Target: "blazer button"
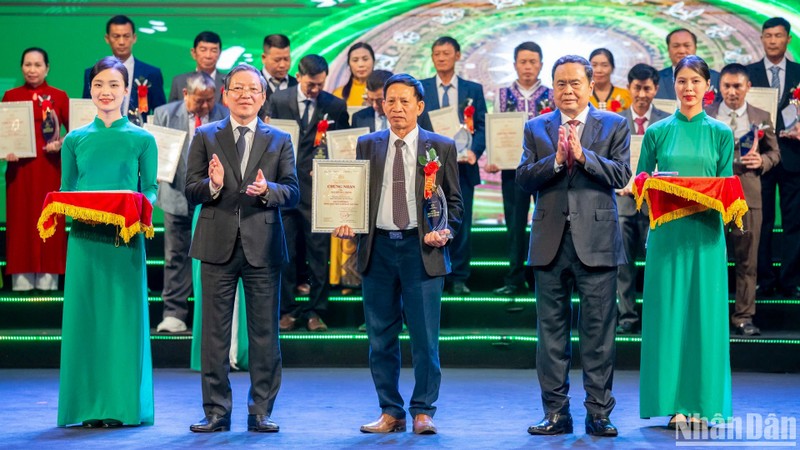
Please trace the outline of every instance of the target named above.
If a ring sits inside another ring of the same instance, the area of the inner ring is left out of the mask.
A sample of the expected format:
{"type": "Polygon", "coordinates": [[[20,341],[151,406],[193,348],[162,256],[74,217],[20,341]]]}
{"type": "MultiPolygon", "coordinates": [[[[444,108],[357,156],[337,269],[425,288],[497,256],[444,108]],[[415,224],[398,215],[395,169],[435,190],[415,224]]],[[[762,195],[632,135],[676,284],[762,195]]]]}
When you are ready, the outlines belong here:
{"type": "Polygon", "coordinates": [[[240,194],[244,194],[245,192],[245,190],[240,190],[240,194]]]}

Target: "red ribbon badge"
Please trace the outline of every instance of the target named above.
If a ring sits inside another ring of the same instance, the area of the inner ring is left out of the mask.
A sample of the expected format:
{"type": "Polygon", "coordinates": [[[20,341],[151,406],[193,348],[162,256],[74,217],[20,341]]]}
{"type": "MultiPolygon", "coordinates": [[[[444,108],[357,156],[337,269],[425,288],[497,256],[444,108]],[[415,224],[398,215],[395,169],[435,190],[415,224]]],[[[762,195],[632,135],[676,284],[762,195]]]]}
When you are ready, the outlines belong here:
{"type": "Polygon", "coordinates": [[[327,119],[323,118],[323,120],[320,120],[317,125],[317,130],[314,143],[315,147],[320,145],[323,139],[326,135],[327,129],[328,131],[329,125],[327,119]]]}
{"type": "Polygon", "coordinates": [[[716,95],[715,91],[711,90],[705,93],[703,97],[703,103],[704,107],[707,106],[711,105],[714,101],[716,97],[716,95]]]}
{"type": "Polygon", "coordinates": [[[618,112],[621,110],[622,106],[621,102],[617,99],[613,99],[609,104],[609,110],[612,112],[618,112]]]}

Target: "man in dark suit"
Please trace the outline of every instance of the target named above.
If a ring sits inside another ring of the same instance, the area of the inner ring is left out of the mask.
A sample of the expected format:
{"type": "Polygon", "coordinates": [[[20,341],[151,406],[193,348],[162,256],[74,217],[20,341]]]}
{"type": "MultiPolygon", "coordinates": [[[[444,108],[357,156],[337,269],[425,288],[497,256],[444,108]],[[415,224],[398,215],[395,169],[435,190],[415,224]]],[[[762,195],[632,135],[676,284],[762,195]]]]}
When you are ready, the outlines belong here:
{"type": "Polygon", "coordinates": [[[372,132],[388,129],[388,119],[383,109],[383,103],[384,97],[383,90],[385,82],[392,76],[391,72],[383,70],[375,70],[367,77],[366,84],[366,100],[371,105],[353,114],[351,122],[352,128],[356,128],[367,127],[372,132]]]}
{"type": "Polygon", "coordinates": [[[608,418],[615,404],[612,389],[615,348],[616,303],[615,298],[617,267],[626,262],[619,226],[614,189],[623,188],[631,176],[629,164],[629,131],[625,119],[617,114],[597,110],[588,103],[593,88],[591,64],[582,57],[570,55],[559,58],[553,66],[554,100],[557,111],[529,120],[525,127],[522,162],[517,170],[517,183],[535,197],[528,262],[534,268],[538,339],[536,364],[545,414],[545,418],[528,429],[529,434],[542,435],[572,433],[573,427],[569,406],[569,372],[571,356],[570,330],[572,290],[576,289],[580,298],[579,336],[587,416],[585,421],[587,434],[599,436],[617,436],[617,429],[608,418]]]}
{"type": "Polygon", "coordinates": [[[227,109],[216,103],[217,90],[214,80],[204,72],[195,72],[187,75],[182,100],[172,102],[154,109],[151,124],[188,132],[172,182],[159,181],[157,204],[164,212],[164,252],[165,256],[164,273],[164,285],[162,293],[163,305],[163,320],[157,325],[157,332],[185,332],[188,313],[188,298],[192,293],[192,266],[189,251],[191,240],[191,226],[194,213],[194,205],[189,205],[184,192],[186,183],[188,150],[196,129],[205,124],[221,120],[229,115],[227,109]]]}
{"type": "MultiPolygon", "coordinates": [[[[448,245],[452,237],[458,234],[462,210],[454,142],[449,138],[426,131],[417,125],[417,119],[424,109],[424,93],[420,83],[408,74],[396,74],[386,82],[384,108],[389,118],[390,128],[360,137],[357,146],[357,159],[370,161],[369,233],[358,236],[358,270],[363,276],[363,296],[367,331],[370,344],[370,366],[382,413],[378,420],[360,427],[364,433],[385,433],[406,431],[404,402],[398,388],[401,365],[399,336],[405,316],[412,345],[415,382],[409,410],[413,420],[413,431],[418,434],[435,434],[437,430],[432,419],[436,409],[432,404],[437,400],[441,378],[438,350],[441,298],[444,286],[444,277],[451,269],[448,245]],[[435,185],[442,188],[448,209],[447,223],[438,231],[433,231],[424,208],[426,167],[418,162],[419,158],[439,162],[433,174],[435,185]]],[[[355,238],[353,230],[347,225],[335,228],[333,235],[340,238],[355,238]]]]}
{"type": "Polygon", "coordinates": [[[450,248],[453,260],[453,271],[448,277],[452,285],[452,293],[456,295],[467,295],[471,292],[466,283],[470,274],[470,250],[473,203],[475,186],[480,185],[480,173],[477,163],[485,149],[485,115],[487,110],[482,85],[464,79],[455,75],[455,64],[461,58],[460,45],[453,37],[445,36],[437,39],[432,46],[432,59],[437,72],[435,76],[421,81],[425,94],[424,102],[428,111],[436,110],[448,106],[455,106],[461,123],[465,123],[464,110],[470,103],[475,109],[473,120],[474,125],[471,147],[459,155],[459,177],[464,207],[461,231],[453,239],[450,248]]]}
{"type": "MultiPolygon", "coordinates": [[[[758,255],[758,295],[763,296],[772,296],[780,287],[786,297],[800,298],[800,140],[786,136],[777,138],[781,154],[781,162],[769,172],[761,176],[762,190],[762,214],[763,220],[758,255]],[[783,233],[780,279],[776,277],[772,264],[772,236],[775,220],[776,186],[780,191],[780,203],[783,233]]],[[[785,57],[790,38],[791,24],[781,16],[766,20],[762,27],[762,42],[765,52],[765,58],[747,67],[752,85],[756,87],[773,87],[779,90],[778,111],[776,125],[776,133],[780,136],[781,132],[788,131],[791,124],[784,123],[783,111],[794,106],[790,104],[793,92],[800,84],[800,64],[790,61],[785,57]]]]}
{"type": "MultiPolygon", "coordinates": [[[[133,57],[132,48],[137,39],[134,24],[131,19],[123,15],[117,15],[108,20],[106,27],[105,41],[109,44],[114,56],[124,64],[129,73],[128,94],[123,101],[122,108],[123,115],[134,115],[137,110],[141,113],[142,119],[146,121],[147,114],[156,108],[166,103],[163,85],[163,76],[159,69],[133,57]]],[[[90,87],[90,75],[92,67],[85,69],[84,78],[83,98],[91,98],[90,87]]]]}
{"type": "Polygon", "coordinates": [[[193,47],[190,51],[192,57],[196,62],[196,68],[194,71],[178,75],[173,78],[168,100],[170,102],[176,101],[182,99],[187,77],[194,73],[203,72],[209,75],[215,82],[216,100],[221,103],[224,80],[224,74],[220,73],[216,68],[221,52],[221,38],[217,33],[210,31],[204,31],[195,36],[193,47]]]}
{"type": "MultiPolygon", "coordinates": [[[[637,211],[631,188],[627,185],[625,188],[616,190],[620,229],[627,258],[627,263],[619,266],[617,280],[617,291],[619,316],[616,330],[617,334],[629,334],[639,329],[639,316],[635,308],[637,267],[636,262],[637,256],[644,256],[646,239],[649,227],[649,218],[645,205],[642,211],[637,211]]],[[[628,73],[628,88],[633,100],[631,108],[624,110],[621,114],[626,120],[631,134],[642,135],[650,125],[670,115],[652,106],[652,102],[659,85],[659,75],[655,68],[645,64],[635,64],[628,73]]],[[[632,172],[637,169],[632,167],[632,172]]]]}
{"type": "Polygon", "coordinates": [[[186,194],[190,204],[202,205],[189,255],[201,261],[202,309],[201,365],[204,418],[189,428],[194,432],[229,431],[233,397],[228,379],[233,305],[239,279],[243,281],[250,355],[249,364],[251,387],[248,396],[248,431],[277,432],[280,428],[270,418],[281,381],[281,359],[278,332],[281,266],[287,262],[287,248],[281,218],[281,208],[294,206],[300,198],[292,145],[289,135],[264,124],[256,115],[265,97],[266,82],[255,67],[244,64],[234,67],[226,79],[225,96],[231,115],[218,122],[201,126],[192,141],[189,154],[186,194]]]}
{"type": "MultiPolygon", "coordinates": [[[[674,67],[686,56],[696,54],[697,46],[697,36],[689,30],[684,28],[672,30],[667,36],[666,40],[671,66],[667,67],[659,71],[660,83],[655,98],[677,100],[674,85],[674,67]]],[[[719,93],[719,73],[712,69],[711,71],[711,85],[715,92],[719,93]]]]}
{"type": "Polygon", "coordinates": [[[732,244],[735,263],[736,289],[736,300],[731,322],[736,334],[746,336],[760,335],[760,331],[753,323],[756,307],[755,299],[756,293],[758,244],[761,231],[762,219],[761,176],[776,166],[780,160],[780,152],[772,123],[768,112],[757,108],[746,102],[746,96],[751,86],[746,67],[740,64],[729,64],[722,69],[720,83],[723,102],[718,102],[708,106],[705,110],[708,115],[730,125],[733,131],[736,145],[733,166],[734,174],[740,178],[749,209],[743,218],[744,225],[743,232],[731,223],[727,227],[727,239],[732,244]],[[764,135],[758,142],[757,147],[741,155],[741,138],[749,133],[753,126],[763,128],[764,135]]]}
{"type": "Polygon", "coordinates": [[[267,101],[259,112],[259,117],[263,119],[269,115],[268,102],[271,95],[275,92],[297,85],[297,79],[287,73],[291,66],[290,45],[289,38],[282,34],[273,34],[265,36],[263,43],[263,52],[261,57],[263,66],[261,73],[267,81],[267,88],[266,95],[267,101]]]}
{"type": "Polygon", "coordinates": [[[281,331],[290,331],[302,323],[309,331],[327,331],[327,326],[321,316],[327,311],[329,292],[328,264],[330,255],[330,235],[311,232],[311,203],[313,158],[327,158],[325,148],[315,144],[319,122],[328,120],[330,130],[349,129],[347,108],[344,101],[322,90],[328,74],[328,65],[323,57],[316,55],[307,55],[300,60],[297,73],[298,85],[276,92],[270,97],[268,110],[270,118],[293,120],[300,125],[300,141],[297,151],[297,168],[301,197],[298,207],[285,212],[283,219],[290,247],[289,251],[290,265],[286,269],[282,280],[281,331]],[[311,287],[308,302],[297,302],[295,298],[295,288],[297,284],[295,257],[309,262],[311,287]],[[298,254],[293,246],[299,236],[303,236],[306,244],[306,255],[298,254]]]}

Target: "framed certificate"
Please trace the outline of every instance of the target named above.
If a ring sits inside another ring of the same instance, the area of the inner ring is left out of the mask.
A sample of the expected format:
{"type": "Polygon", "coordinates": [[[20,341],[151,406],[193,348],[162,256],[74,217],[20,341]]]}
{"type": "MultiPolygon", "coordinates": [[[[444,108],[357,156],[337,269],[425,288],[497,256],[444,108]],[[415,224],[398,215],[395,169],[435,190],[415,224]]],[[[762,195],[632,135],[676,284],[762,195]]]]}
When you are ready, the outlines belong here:
{"type": "Polygon", "coordinates": [[[158,165],[157,180],[169,183],[173,181],[188,133],[185,131],[144,123],[144,129],[151,133],[155,138],[158,150],[158,165]]]}
{"type": "Polygon", "coordinates": [[[770,115],[771,124],[774,129],[776,127],[778,100],[778,89],[774,88],[752,87],[746,95],[746,102],[760,109],[767,111],[770,115]]]}
{"type": "Polygon", "coordinates": [[[657,98],[652,100],[652,106],[657,109],[661,110],[670,114],[673,114],[679,107],[679,103],[677,100],[665,99],[659,99],[657,98]]]}
{"type": "Polygon", "coordinates": [[[97,114],[97,108],[94,104],[91,99],[71,99],[69,101],[69,131],[85,126],[93,121],[97,114]]]}
{"type": "Polygon", "coordinates": [[[526,112],[486,113],[487,146],[488,150],[488,163],[497,165],[501,170],[514,169],[520,164],[524,135],[524,127],[527,117],[526,112]]]}
{"type": "Polygon", "coordinates": [[[332,159],[351,160],[356,160],[356,149],[357,141],[359,137],[369,133],[370,129],[366,127],[341,130],[327,131],[328,158],[332,159]]]}
{"type": "Polygon", "coordinates": [[[36,140],[36,136],[34,128],[33,107],[33,101],[23,101],[19,102],[0,102],[0,159],[5,159],[9,153],[13,153],[17,158],[33,158],[37,156],[36,140]]]}
{"type": "Polygon", "coordinates": [[[292,143],[295,160],[297,160],[297,151],[299,144],[300,126],[296,121],[292,120],[282,119],[278,119],[270,118],[268,125],[272,126],[278,129],[287,133],[291,136],[291,143],[292,143]]]}
{"type": "Polygon", "coordinates": [[[366,108],[366,106],[347,106],[347,111],[350,118],[352,118],[354,114],[366,108]]]}
{"type": "Polygon", "coordinates": [[[457,111],[455,106],[450,106],[436,110],[428,111],[428,113],[434,132],[453,139],[461,127],[460,121],[458,117],[457,111]]]}
{"type": "Polygon", "coordinates": [[[369,160],[331,160],[313,159],[312,194],[312,232],[322,232],[331,233],[337,226],[348,225],[358,234],[369,233],[369,160]]]}
{"type": "Polygon", "coordinates": [[[632,189],[635,177],[636,177],[637,173],[636,173],[640,157],[643,139],[643,135],[630,135],[630,165],[632,174],[631,178],[626,186],[627,189],[632,189]]]}

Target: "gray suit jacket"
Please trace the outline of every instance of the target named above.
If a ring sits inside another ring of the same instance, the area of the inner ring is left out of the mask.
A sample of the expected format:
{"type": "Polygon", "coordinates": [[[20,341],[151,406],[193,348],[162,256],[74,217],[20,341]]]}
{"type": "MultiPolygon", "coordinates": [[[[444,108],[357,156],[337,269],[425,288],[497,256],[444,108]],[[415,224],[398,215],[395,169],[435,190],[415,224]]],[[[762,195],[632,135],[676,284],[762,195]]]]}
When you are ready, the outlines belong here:
{"type": "MultiPolygon", "coordinates": [[[[162,210],[170,214],[185,216],[189,214],[188,202],[184,193],[187,170],[187,162],[189,151],[189,144],[194,136],[186,136],[174,179],[171,183],[159,181],[157,204],[162,210]]],[[[155,109],[151,120],[151,124],[188,132],[189,128],[189,119],[184,100],[167,103],[155,109]]],[[[209,113],[209,123],[224,119],[228,114],[228,110],[216,103],[214,107],[209,113]]]]}
{"type": "MultiPolygon", "coordinates": [[[[183,99],[183,94],[182,90],[186,87],[186,81],[189,76],[197,71],[193,71],[177,75],[173,78],[169,95],[167,101],[170,102],[183,99]]],[[[218,104],[222,105],[222,89],[224,86],[224,80],[226,75],[217,70],[215,74],[216,92],[216,99],[218,104]]]]}
{"type": "Polygon", "coordinates": [[[534,266],[545,266],[553,261],[559,248],[569,214],[574,245],[578,256],[583,264],[593,267],[613,267],[626,262],[618,221],[615,189],[623,188],[631,176],[629,157],[630,133],[624,118],[614,113],[597,110],[591,104],[580,142],[586,159],[583,165],[576,162],[571,174],[565,167],[555,172],[555,154],[562,114],[557,110],[534,118],[525,124],[522,162],[517,169],[516,182],[526,191],[536,196],[532,220],[528,264],[534,266]]]}
{"type": "Polygon", "coordinates": [[[199,127],[190,146],[186,191],[187,198],[191,204],[203,204],[192,241],[190,256],[207,263],[222,264],[230,260],[239,232],[245,256],[250,265],[259,267],[279,265],[288,261],[288,254],[280,211],[281,207],[294,207],[299,200],[299,188],[295,168],[293,148],[288,134],[265,124],[259,119],[246,169],[242,177],[230,117],[199,127]],[[224,168],[223,187],[216,198],[212,198],[209,185],[208,166],[213,154],[218,156],[224,168]],[[263,171],[269,188],[266,199],[251,197],[245,194],[246,187],[254,182],[259,168],[263,171]]]}
{"type": "MultiPolygon", "coordinates": [[[[743,189],[748,207],[752,209],[762,209],[761,183],[760,176],[775,167],[780,161],[781,155],[774,128],[771,124],[765,131],[764,138],[759,141],[758,150],[762,157],[762,169],[749,169],[736,160],[740,158],[740,149],[736,139],[733,169],[735,175],[739,176],[743,189]]],[[[761,125],[765,123],[771,123],[769,113],[753,106],[748,103],[746,110],[751,125],[761,125]]],[[[706,113],[716,119],[719,112],[720,102],[716,102],[705,109],[706,113]]],[[[724,118],[718,118],[724,123],[728,123],[730,119],[724,118]]]]}
{"type": "MultiPolygon", "coordinates": [[[[632,216],[637,213],[635,201],[633,196],[617,196],[618,206],[618,212],[620,216],[632,216]]],[[[671,114],[655,108],[653,108],[651,114],[648,126],[670,116],[671,114]]],[[[632,116],[632,108],[628,108],[619,114],[625,117],[631,134],[635,134],[636,126],[632,116]]],[[[631,167],[632,171],[636,171],[636,167],[631,167]]],[[[646,211],[646,205],[643,205],[643,211],[646,211]]]]}
{"type": "MultiPolygon", "coordinates": [[[[370,233],[358,236],[358,271],[363,274],[368,270],[374,242],[378,210],[381,196],[384,170],[388,149],[390,130],[383,130],[360,137],[357,144],[357,159],[370,161],[370,184],[369,215],[370,233]]],[[[456,149],[452,139],[430,132],[418,127],[419,133],[417,154],[423,157],[429,148],[435,150],[442,165],[436,174],[436,185],[441,186],[446,198],[448,210],[448,227],[453,237],[459,230],[462,222],[463,204],[460,190],[456,149]]],[[[423,241],[424,235],[431,231],[423,210],[424,173],[422,164],[416,164],[416,175],[417,218],[419,239],[425,271],[430,276],[443,276],[451,272],[451,265],[448,246],[437,248],[426,245],[423,241]]]]}

